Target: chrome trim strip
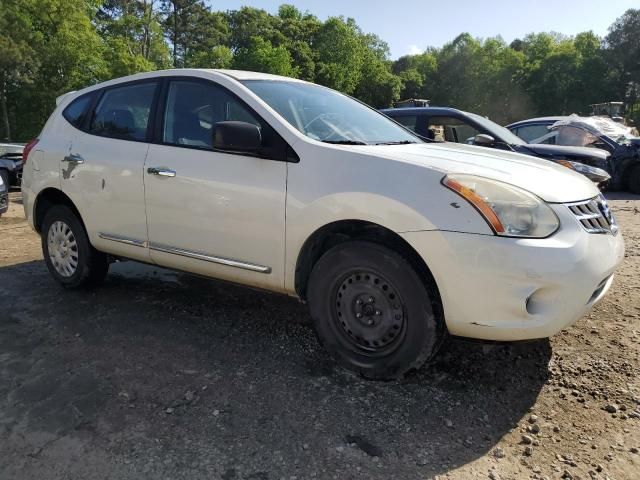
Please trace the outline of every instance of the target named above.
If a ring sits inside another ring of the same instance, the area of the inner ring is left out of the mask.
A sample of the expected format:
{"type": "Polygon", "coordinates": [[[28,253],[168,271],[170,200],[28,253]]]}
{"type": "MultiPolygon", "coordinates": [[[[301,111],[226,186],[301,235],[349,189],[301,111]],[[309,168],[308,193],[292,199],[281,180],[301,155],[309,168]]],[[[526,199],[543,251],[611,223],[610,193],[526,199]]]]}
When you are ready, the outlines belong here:
{"type": "Polygon", "coordinates": [[[148,245],[146,241],[139,240],[125,237],[99,232],[98,236],[103,239],[140,247],[147,248],[148,245]]]}
{"type": "Polygon", "coordinates": [[[179,248],[152,243],[148,244],[150,249],[166,253],[178,255],[219,264],[267,274],[271,274],[271,267],[253,264],[237,260],[214,256],[179,248]]]}

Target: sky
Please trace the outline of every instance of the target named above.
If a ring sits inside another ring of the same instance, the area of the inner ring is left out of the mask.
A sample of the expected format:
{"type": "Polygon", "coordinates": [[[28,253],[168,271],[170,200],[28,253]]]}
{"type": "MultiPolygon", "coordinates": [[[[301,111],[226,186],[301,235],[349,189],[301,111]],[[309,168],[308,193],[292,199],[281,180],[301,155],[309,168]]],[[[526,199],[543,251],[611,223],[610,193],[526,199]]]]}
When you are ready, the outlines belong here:
{"type": "Polygon", "coordinates": [[[392,59],[410,53],[419,53],[429,46],[441,46],[463,32],[469,32],[475,37],[487,38],[499,35],[508,42],[532,32],[553,31],[569,35],[590,30],[601,36],[606,35],[609,26],[629,8],[640,8],[640,0],[459,0],[455,1],[405,0],[250,0],[244,1],[220,0],[207,0],[215,10],[234,10],[243,5],[264,9],[271,13],[277,12],[278,6],[283,3],[293,4],[301,11],[308,11],[323,20],[330,16],[353,17],[365,33],[375,33],[390,45],[392,59]]]}

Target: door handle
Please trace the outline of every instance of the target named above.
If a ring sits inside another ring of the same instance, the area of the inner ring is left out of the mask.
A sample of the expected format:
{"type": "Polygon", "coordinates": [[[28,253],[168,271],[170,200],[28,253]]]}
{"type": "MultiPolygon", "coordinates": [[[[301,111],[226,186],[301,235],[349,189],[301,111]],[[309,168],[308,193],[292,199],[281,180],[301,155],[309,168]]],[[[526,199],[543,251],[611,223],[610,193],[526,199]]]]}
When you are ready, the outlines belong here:
{"type": "Polygon", "coordinates": [[[79,164],[83,164],[85,160],[84,159],[81,155],[77,154],[70,154],[66,156],[61,160],[64,162],[79,164]]]}
{"type": "Polygon", "coordinates": [[[166,177],[175,177],[177,173],[173,170],[167,168],[159,167],[150,167],[147,169],[147,173],[150,174],[166,177]]]}

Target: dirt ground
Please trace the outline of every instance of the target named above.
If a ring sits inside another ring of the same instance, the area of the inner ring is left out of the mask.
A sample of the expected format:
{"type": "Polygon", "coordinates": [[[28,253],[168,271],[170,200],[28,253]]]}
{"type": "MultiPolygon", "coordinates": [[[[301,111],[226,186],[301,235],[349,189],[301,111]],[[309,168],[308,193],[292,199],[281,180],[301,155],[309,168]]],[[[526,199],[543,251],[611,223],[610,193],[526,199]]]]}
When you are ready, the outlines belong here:
{"type": "Polygon", "coordinates": [[[434,363],[401,382],[381,383],[365,381],[336,368],[317,344],[304,306],[291,299],[129,262],[114,265],[104,287],[91,292],[63,291],[50,279],[42,260],[39,237],[25,224],[19,192],[13,192],[11,211],[0,219],[0,479],[305,479],[607,479],[640,479],[640,389],[639,368],[640,322],[640,197],[613,195],[611,202],[627,244],[626,258],[609,295],[576,325],[548,340],[510,345],[486,345],[454,339],[448,341],[434,363]]]}

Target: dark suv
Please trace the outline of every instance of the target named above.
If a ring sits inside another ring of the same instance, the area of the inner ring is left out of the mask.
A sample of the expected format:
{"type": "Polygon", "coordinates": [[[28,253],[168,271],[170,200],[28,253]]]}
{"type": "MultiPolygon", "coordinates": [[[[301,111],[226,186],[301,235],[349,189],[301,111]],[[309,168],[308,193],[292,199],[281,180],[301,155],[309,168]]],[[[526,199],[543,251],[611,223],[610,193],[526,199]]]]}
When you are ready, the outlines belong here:
{"type": "Polygon", "coordinates": [[[518,152],[556,162],[583,174],[599,185],[604,185],[611,178],[605,170],[609,153],[603,150],[583,147],[572,147],[552,145],[538,145],[528,144],[509,130],[482,116],[452,108],[438,107],[420,107],[418,108],[402,108],[384,109],[382,112],[407,128],[427,139],[469,144],[518,152]]]}

